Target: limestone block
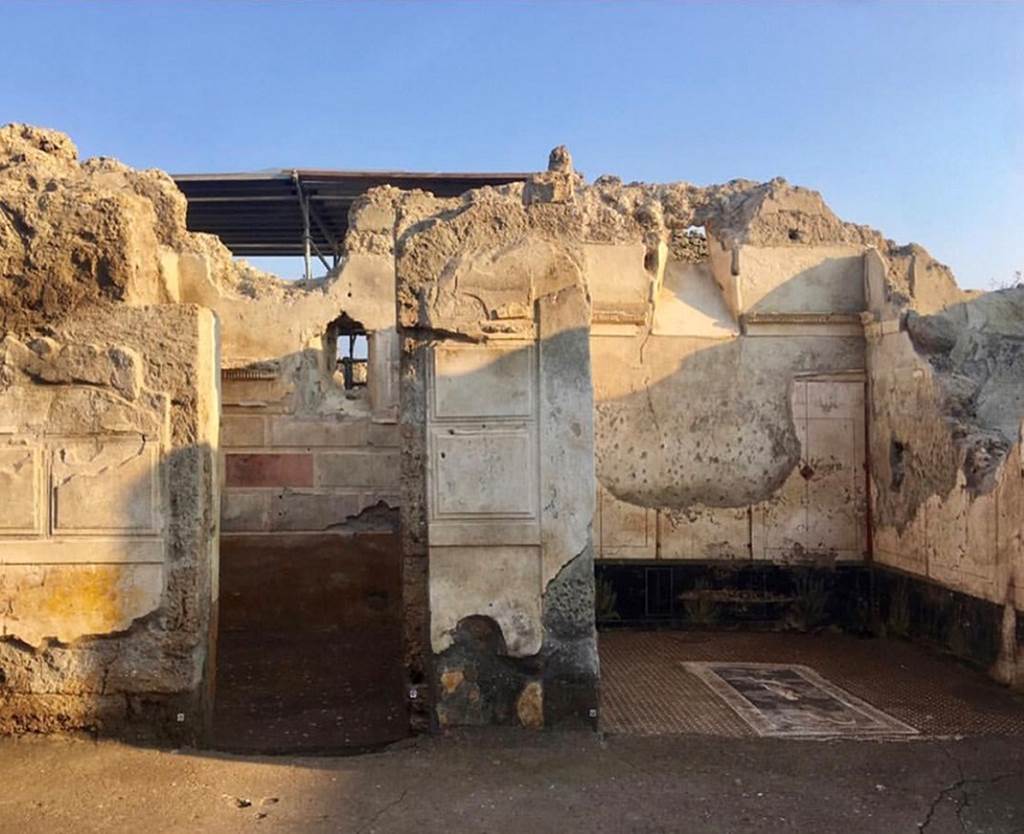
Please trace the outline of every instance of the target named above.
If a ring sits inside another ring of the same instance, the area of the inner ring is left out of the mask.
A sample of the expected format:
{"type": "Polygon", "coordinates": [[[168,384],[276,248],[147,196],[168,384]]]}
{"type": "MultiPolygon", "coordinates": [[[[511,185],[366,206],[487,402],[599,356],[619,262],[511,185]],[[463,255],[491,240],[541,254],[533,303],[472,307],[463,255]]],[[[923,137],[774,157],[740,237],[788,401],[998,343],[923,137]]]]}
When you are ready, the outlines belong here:
{"type": "Polygon", "coordinates": [[[521,725],[529,729],[542,729],[544,724],[543,711],[543,687],[541,681],[531,681],[523,688],[516,701],[516,709],[517,717],[521,725]]]}
{"type": "Polygon", "coordinates": [[[859,559],[862,555],[862,527],[864,523],[863,424],[855,414],[845,418],[808,418],[805,457],[805,471],[808,475],[808,511],[805,547],[816,552],[828,551],[843,559],[859,559]]]}
{"type": "Polygon", "coordinates": [[[154,610],[159,606],[163,588],[163,574],[161,565],[7,565],[0,568],[0,635],[14,637],[31,645],[38,645],[48,637],[67,643],[86,635],[99,635],[128,629],[134,620],[154,610]]]}
{"type": "Polygon", "coordinates": [[[211,274],[211,261],[206,255],[192,252],[183,252],[178,254],[178,262],[176,266],[178,293],[182,301],[198,304],[208,308],[215,309],[221,297],[220,291],[211,274]]]}
{"type": "Polygon", "coordinates": [[[618,321],[644,321],[652,298],[652,285],[654,276],[647,272],[644,266],[646,248],[642,243],[628,244],[592,244],[583,245],[585,272],[593,303],[595,319],[602,320],[608,317],[618,321]]]}
{"type": "Polygon", "coordinates": [[[265,421],[262,416],[254,415],[226,414],[221,417],[220,436],[220,442],[222,447],[262,447],[265,442],[265,421]]]}
{"type": "Polygon", "coordinates": [[[368,506],[364,493],[343,493],[303,492],[287,490],[269,496],[269,530],[274,531],[319,531],[341,526],[368,506]]]}
{"type": "Polygon", "coordinates": [[[259,407],[283,408],[294,389],[294,383],[280,377],[272,379],[249,380],[245,379],[222,379],[222,401],[224,405],[250,408],[259,407]]]}
{"type": "Polygon", "coordinates": [[[401,440],[398,424],[384,424],[374,423],[368,426],[367,435],[367,442],[370,447],[379,447],[396,448],[400,446],[401,440]]]}
{"type": "Polygon", "coordinates": [[[432,394],[433,413],[436,418],[484,417],[530,417],[533,413],[534,348],[528,344],[478,346],[446,345],[434,349],[432,394]]]}
{"type": "Polygon", "coordinates": [[[340,421],[328,418],[314,419],[298,419],[286,416],[272,418],[270,424],[270,446],[340,447],[359,447],[367,445],[370,421],[366,419],[340,421]]]}
{"type": "Polygon", "coordinates": [[[54,506],[54,530],[67,533],[82,533],[99,530],[117,530],[137,532],[157,532],[159,520],[158,499],[158,451],[156,445],[136,437],[97,437],[61,442],[54,450],[52,469],[52,486],[54,506]]]}
{"type": "Polygon", "coordinates": [[[739,335],[739,327],[729,308],[722,291],[712,276],[709,265],[705,263],[691,264],[671,260],[667,265],[663,285],[656,299],[652,334],[662,336],[687,336],[711,339],[727,339],[739,335]]]}
{"type": "Polygon", "coordinates": [[[541,619],[541,561],[538,547],[489,547],[484,551],[474,547],[432,547],[430,551],[429,581],[430,585],[431,642],[434,653],[443,652],[452,643],[452,633],[463,618],[475,615],[488,616],[500,626],[510,657],[530,656],[540,651],[543,634],[541,619]]]}
{"type": "Polygon", "coordinates": [[[25,345],[8,335],[0,344],[0,354],[5,362],[19,368],[31,378],[54,384],[87,384],[113,388],[126,399],[133,400],[138,396],[141,385],[141,359],[135,351],[119,345],[81,343],[62,343],[47,337],[38,338],[25,345]]]}
{"type": "Polygon", "coordinates": [[[57,564],[163,564],[165,557],[165,545],[162,539],[154,538],[78,536],[59,539],[42,538],[0,541],[0,564],[26,564],[30,565],[57,564]]]}
{"type": "Polygon", "coordinates": [[[41,471],[39,450],[28,447],[0,447],[0,515],[0,534],[33,534],[41,531],[43,516],[40,498],[40,485],[41,471]]]}
{"type": "Polygon", "coordinates": [[[431,467],[429,480],[434,518],[475,515],[523,516],[532,517],[536,515],[535,460],[533,434],[526,425],[502,428],[434,427],[429,436],[431,467]]]}
{"type": "Polygon", "coordinates": [[[865,309],[865,293],[863,247],[839,245],[824,246],[774,246],[766,247],[742,246],[739,253],[740,279],[743,312],[816,312],[859,313],[865,309]]]}
{"type": "Polygon", "coordinates": [[[309,487],[313,485],[313,456],[309,454],[280,454],[276,453],[254,454],[229,454],[225,454],[225,484],[229,487],[265,487],[284,486],[309,487]]]}
{"type": "MultiPolygon", "coordinates": [[[[538,302],[540,344],[538,398],[541,527],[543,547],[542,579],[545,590],[568,563],[582,555],[592,559],[592,534],[597,486],[595,474],[594,419],[594,394],[591,379],[590,341],[589,337],[590,301],[582,286],[573,286],[543,297],[538,302]]],[[[592,589],[592,571],[587,581],[592,589]]]]}
{"type": "Polygon", "coordinates": [[[551,264],[557,257],[551,244],[534,240],[512,246],[467,255],[450,286],[445,287],[437,311],[444,318],[473,314],[483,320],[494,319],[526,318],[530,316],[535,286],[551,268],[551,264]]]}
{"type": "Polygon", "coordinates": [[[396,422],[399,402],[399,340],[397,331],[394,327],[374,332],[370,335],[368,355],[370,397],[374,419],[378,421],[396,422]]]}
{"type": "Polygon", "coordinates": [[[112,390],[94,386],[65,385],[27,386],[17,385],[0,392],[0,427],[6,432],[36,435],[74,435],[139,432],[156,438],[163,432],[169,406],[165,395],[150,395],[135,402],[129,402],[112,390]]]}
{"type": "Polygon", "coordinates": [[[628,558],[653,559],[656,555],[656,513],[648,508],[634,505],[620,500],[602,488],[598,489],[598,532],[600,557],[607,559],[623,559],[628,558]]]}
{"type": "Polygon", "coordinates": [[[348,254],[341,271],[328,290],[328,300],[334,310],[343,309],[355,320],[360,322],[369,332],[396,328],[395,287],[395,269],[393,257],[386,255],[353,252],[348,254]]]}
{"type": "Polygon", "coordinates": [[[721,240],[709,231],[707,237],[710,270],[713,278],[720,291],[733,320],[738,320],[744,309],[742,294],[742,287],[739,275],[739,249],[732,244],[721,240]]]}
{"type": "Polygon", "coordinates": [[[399,454],[395,451],[366,451],[324,452],[315,454],[316,485],[322,487],[377,487],[397,490],[399,478],[399,454]]]}
{"type": "Polygon", "coordinates": [[[223,533],[242,532],[261,532],[267,530],[269,525],[269,511],[270,493],[266,491],[247,492],[227,488],[222,494],[220,515],[221,529],[223,533]]]}
{"type": "Polygon", "coordinates": [[[664,559],[741,560],[749,558],[750,528],[749,512],[747,508],[718,508],[695,506],[682,511],[663,511],[659,513],[659,557],[664,559]]]}
{"type": "Polygon", "coordinates": [[[895,313],[887,297],[886,286],[886,263],[875,247],[869,247],[864,254],[864,264],[865,308],[872,313],[876,319],[885,320],[894,317],[895,313]]]}

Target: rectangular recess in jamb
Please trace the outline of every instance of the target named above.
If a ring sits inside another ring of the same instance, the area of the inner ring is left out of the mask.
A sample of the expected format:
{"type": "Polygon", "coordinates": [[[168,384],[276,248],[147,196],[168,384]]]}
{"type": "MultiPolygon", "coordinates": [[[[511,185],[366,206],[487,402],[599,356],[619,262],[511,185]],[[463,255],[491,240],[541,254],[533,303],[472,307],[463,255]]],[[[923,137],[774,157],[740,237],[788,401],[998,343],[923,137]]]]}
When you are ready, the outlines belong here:
{"type": "Polygon", "coordinates": [[[533,452],[534,436],[526,426],[518,428],[476,430],[464,427],[436,428],[431,432],[435,518],[484,516],[517,517],[532,518],[536,516],[534,456],[533,452]]]}
{"type": "Polygon", "coordinates": [[[531,418],[533,411],[534,345],[526,342],[520,344],[437,346],[433,352],[431,397],[432,413],[435,419],[456,418],[531,418]]]}
{"type": "Polygon", "coordinates": [[[102,531],[115,531],[138,534],[157,534],[158,530],[158,445],[134,436],[97,436],[64,440],[54,448],[52,470],[52,491],[54,531],[64,534],[85,535],[102,531]]]}
{"type": "Polygon", "coordinates": [[[40,495],[41,454],[39,449],[26,446],[0,447],[0,494],[3,498],[0,502],[0,535],[36,535],[42,532],[42,517],[40,495]]]}

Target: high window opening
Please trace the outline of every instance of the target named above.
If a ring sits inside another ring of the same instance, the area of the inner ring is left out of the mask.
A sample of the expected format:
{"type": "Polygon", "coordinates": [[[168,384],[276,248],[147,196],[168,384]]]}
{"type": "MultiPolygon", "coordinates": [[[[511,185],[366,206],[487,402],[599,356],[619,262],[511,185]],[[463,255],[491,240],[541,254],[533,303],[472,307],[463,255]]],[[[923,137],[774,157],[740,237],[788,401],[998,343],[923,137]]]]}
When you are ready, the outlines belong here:
{"type": "Polygon", "coordinates": [[[369,352],[368,333],[362,325],[344,314],[329,326],[325,341],[325,350],[330,362],[333,357],[333,372],[336,382],[347,391],[353,391],[367,387],[368,382],[369,352]]]}
{"type": "Polygon", "coordinates": [[[339,336],[337,343],[336,374],[339,374],[345,389],[349,390],[366,386],[368,381],[368,336],[366,332],[349,332],[339,336]]]}

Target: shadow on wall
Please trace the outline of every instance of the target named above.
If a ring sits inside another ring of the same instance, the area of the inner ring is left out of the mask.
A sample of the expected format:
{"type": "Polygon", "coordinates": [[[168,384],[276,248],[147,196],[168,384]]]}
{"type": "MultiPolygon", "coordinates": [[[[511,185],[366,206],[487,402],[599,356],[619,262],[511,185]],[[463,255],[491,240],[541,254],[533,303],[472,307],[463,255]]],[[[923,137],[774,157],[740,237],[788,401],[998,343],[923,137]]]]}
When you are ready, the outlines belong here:
{"type": "Polygon", "coordinates": [[[875,407],[880,436],[873,448],[878,461],[879,490],[896,500],[904,496],[898,507],[881,506],[885,523],[906,524],[929,495],[940,495],[953,490],[959,468],[963,470],[966,487],[975,497],[992,491],[999,470],[1015,445],[1019,444],[1024,413],[1024,290],[1010,289],[985,294],[928,316],[909,311],[901,332],[892,334],[875,349],[879,364],[888,361],[892,366],[891,375],[882,379],[889,384],[887,400],[880,400],[875,407]],[[929,386],[922,391],[914,381],[914,372],[930,369],[929,386]],[[901,352],[890,349],[893,340],[901,342],[901,352]]]}
{"type": "MultiPolygon", "coordinates": [[[[19,497],[0,511],[0,701],[0,732],[83,731],[146,742],[197,743],[210,738],[218,633],[217,588],[228,596],[230,647],[244,649],[229,659],[240,674],[227,682],[252,696],[243,706],[269,727],[266,699],[309,690],[300,673],[290,678],[272,667],[287,624],[292,626],[289,663],[330,675],[336,702],[317,705],[337,729],[337,711],[354,690],[372,693],[375,685],[343,671],[353,660],[327,665],[309,653],[348,643],[363,658],[368,637],[352,625],[384,625],[385,637],[370,665],[389,676],[388,740],[407,730],[403,669],[401,563],[395,535],[395,510],[356,496],[262,483],[257,492],[271,500],[274,523],[253,533],[292,529],[292,538],[263,537],[279,545],[268,558],[267,549],[234,547],[225,566],[217,562],[218,451],[205,443],[161,450],[159,418],[135,431],[97,433],[74,423],[82,409],[103,407],[108,424],[114,415],[134,414],[120,395],[82,386],[28,384],[19,407],[45,421],[48,413],[71,415],[65,436],[25,436],[0,446],[0,484],[3,494],[19,497]],[[57,410],[31,407],[35,390],[61,399],[57,410]],[[245,675],[264,676],[264,692],[245,675]],[[360,546],[386,538],[384,550],[360,546]],[[269,610],[266,588],[276,589],[269,610]],[[249,626],[249,638],[236,639],[249,626]],[[308,550],[312,560],[297,561],[308,550]]],[[[292,395],[305,402],[308,365],[320,360],[307,351],[280,360],[297,369],[292,395]]],[[[368,441],[361,429],[353,435],[357,448],[322,447],[329,458],[355,454],[357,471],[374,471],[358,454],[368,441]]],[[[369,422],[337,421],[331,414],[313,413],[303,428],[326,431],[369,422]]],[[[310,457],[310,447],[291,449],[285,457],[310,457]]],[[[345,726],[345,734],[363,740],[360,728],[345,726]]],[[[274,744],[256,739],[249,748],[268,749],[274,744]]],[[[248,469],[266,474],[275,467],[251,465],[248,469]]],[[[321,747],[348,747],[341,738],[321,747]]],[[[347,469],[332,458],[330,471],[347,469]]],[[[305,435],[306,443],[330,442],[305,435]]],[[[281,703],[278,714],[296,706],[281,703]]],[[[175,431],[192,431],[175,421],[175,431]]],[[[59,431],[57,420],[45,426],[59,431]]]]}
{"type": "MultiPolygon", "coordinates": [[[[770,332],[713,339],[686,335],[686,321],[678,322],[674,335],[638,333],[635,337],[594,336],[592,343],[595,386],[597,474],[600,482],[612,495],[635,506],[685,511],[692,507],[743,508],[767,499],[777,492],[800,464],[806,426],[793,412],[794,383],[800,379],[864,375],[865,353],[863,336],[849,333],[849,324],[833,330],[827,321],[810,330],[801,326],[801,315],[857,314],[863,309],[862,258],[828,258],[801,271],[756,299],[752,312],[777,315],[782,321],[770,332]]],[[[737,334],[739,321],[731,320],[737,334]]]]}
{"type": "Polygon", "coordinates": [[[593,402],[589,374],[589,329],[577,325],[587,312],[584,293],[577,286],[538,301],[539,341],[531,321],[519,321],[521,338],[478,343],[416,338],[407,361],[417,363],[417,390],[404,382],[403,412],[417,399],[423,407],[422,429],[421,470],[410,475],[403,501],[423,507],[430,549],[419,556],[429,561],[429,613],[436,717],[439,724],[517,724],[528,727],[593,727],[597,712],[598,665],[594,613],[594,576],[590,533],[594,496],[592,429],[593,402]]]}
{"type": "Polygon", "coordinates": [[[595,347],[595,378],[600,394],[596,403],[597,469],[600,482],[617,497],[636,505],[654,508],[683,509],[698,504],[715,507],[744,507],[770,497],[799,464],[802,446],[791,403],[793,382],[801,375],[839,373],[863,368],[863,340],[853,337],[743,336],[707,347],[707,341],[665,336],[645,340],[607,339],[595,347]]]}
{"type": "MultiPolygon", "coordinates": [[[[886,566],[960,594],[964,599],[942,597],[942,621],[953,623],[948,643],[966,643],[956,632],[964,630],[962,610],[974,609],[971,597],[987,600],[993,609],[978,615],[997,636],[998,645],[988,645],[987,652],[999,656],[993,673],[1005,682],[1019,679],[1017,612],[1024,607],[1024,477],[1021,461],[1020,435],[1024,406],[1024,290],[1013,289],[983,294],[926,317],[909,311],[899,325],[883,331],[870,341],[871,379],[873,387],[871,453],[873,472],[876,561],[886,566]]],[[[920,599],[940,598],[921,589],[914,591],[920,599]]],[[[929,636],[941,629],[924,623],[929,636]]]]}
{"type": "MultiPolygon", "coordinates": [[[[205,445],[174,448],[160,456],[157,442],[133,433],[73,438],[47,438],[33,447],[40,470],[30,474],[35,484],[15,494],[37,498],[32,511],[39,522],[31,537],[0,540],[0,626],[0,733],[76,731],[119,736],[141,742],[199,742],[206,730],[212,669],[209,638],[216,621],[215,504],[204,493],[215,483],[212,448],[205,445]]],[[[11,445],[0,448],[0,460],[31,447],[11,445]]],[[[10,477],[12,469],[0,470],[0,477],[10,477]]]]}

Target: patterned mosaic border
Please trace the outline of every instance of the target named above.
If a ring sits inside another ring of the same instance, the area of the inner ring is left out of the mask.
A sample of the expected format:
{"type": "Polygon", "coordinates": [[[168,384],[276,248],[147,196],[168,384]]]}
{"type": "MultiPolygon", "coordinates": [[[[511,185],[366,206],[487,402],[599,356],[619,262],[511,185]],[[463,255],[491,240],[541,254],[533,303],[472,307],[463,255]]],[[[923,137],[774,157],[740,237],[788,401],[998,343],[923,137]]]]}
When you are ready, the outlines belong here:
{"type": "Polygon", "coordinates": [[[795,664],[726,662],[682,662],[683,667],[702,681],[760,736],[808,738],[871,738],[916,735],[918,730],[872,706],[829,682],[809,667],[795,664]],[[767,694],[766,701],[773,697],[772,689],[778,690],[780,708],[774,715],[755,704],[721,674],[726,671],[751,671],[767,694]],[[801,704],[799,694],[786,692],[786,684],[763,674],[772,671],[782,674],[794,674],[801,678],[819,703],[829,699],[841,705],[841,709],[816,710],[810,699],[801,704]],[[833,721],[830,714],[847,714],[853,721],[833,721]]]}

